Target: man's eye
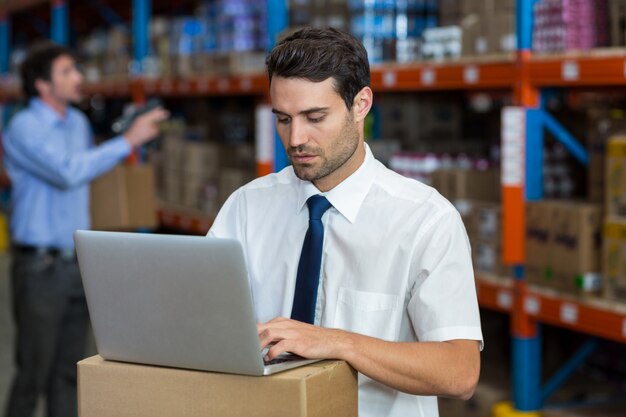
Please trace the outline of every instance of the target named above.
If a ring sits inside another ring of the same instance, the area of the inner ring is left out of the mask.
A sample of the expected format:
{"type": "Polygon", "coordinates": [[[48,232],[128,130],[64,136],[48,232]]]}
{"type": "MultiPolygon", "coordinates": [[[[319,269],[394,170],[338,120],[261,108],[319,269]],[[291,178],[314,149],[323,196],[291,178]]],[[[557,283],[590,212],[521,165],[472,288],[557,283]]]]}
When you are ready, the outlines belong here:
{"type": "Polygon", "coordinates": [[[318,123],[322,121],[323,121],[324,117],[322,116],[323,117],[319,117],[315,118],[311,117],[308,118],[309,122],[314,123],[318,123]]]}
{"type": "Polygon", "coordinates": [[[288,124],[290,121],[290,119],[288,118],[277,118],[277,122],[281,124],[288,124]]]}

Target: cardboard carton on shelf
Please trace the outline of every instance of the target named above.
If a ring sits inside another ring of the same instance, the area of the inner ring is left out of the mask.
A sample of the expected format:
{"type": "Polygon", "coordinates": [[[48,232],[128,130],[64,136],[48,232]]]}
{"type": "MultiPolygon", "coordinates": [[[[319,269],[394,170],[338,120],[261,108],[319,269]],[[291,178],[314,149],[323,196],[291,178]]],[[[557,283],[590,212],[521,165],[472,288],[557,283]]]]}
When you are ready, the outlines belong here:
{"type": "Polygon", "coordinates": [[[343,361],[325,361],[297,368],[266,377],[258,377],[215,373],[106,361],[98,355],[78,362],[78,408],[80,417],[164,417],[179,416],[194,417],[247,416],[332,417],[338,416],[356,417],[358,413],[357,373],[343,361]]]}
{"type": "Polygon", "coordinates": [[[553,246],[553,231],[551,227],[553,216],[554,203],[550,201],[543,201],[539,202],[529,202],[526,206],[526,245],[525,249],[526,253],[526,278],[529,283],[549,287],[555,287],[552,271],[552,260],[550,254],[551,249],[553,246]]]}
{"type": "Polygon", "coordinates": [[[598,293],[602,290],[601,275],[601,241],[602,209],[600,205],[580,203],[564,202],[555,206],[552,226],[554,239],[551,255],[553,262],[553,269],[554,279],[558,287],[569,293],[580,294],[598,293]]]}
{"type": "Polygon", "coordinates": [[[560,291],[578,295],[582,294],[599,293],[602,287],[600,274],[601,232],[602,210],[599,205],[567,201],[548,200],[528,203],[526,213],[527,232],[526,237],[526,275],[529,282],[560,291]]]}
{"type": "Polygon", "coordinates": [[[606,212],[608,216],[626,216],[626,136],[615,136],[609,140],[607,148],[606,175],[606,212]]]}
{"type": "Polygon", "coordinates": [[[97,179],[92,183],[90,197],[92,229],[97,230],[131,230],[141,228],[154,228],[158,226],[155,184],[155,175],[152,165],[118,165],[113,170],[97,179]]]}
{"type": "Polygon", "coordinates": [[[603,251],[602,266],[604,282],[604,291],[606,298],[621,301],[626,301],[626,218],[610,217],[605,220],[603,232],[603,251]]]}
{"type": "Polygon", "coordinates": [[[255,175],[253,171],[242,169],[225,168],[220,171],[218,188],[219,192],[218,202],[220,207],[221,207],[231,194],[240,187],[255,179],[255,175]]]}
{"type": "Polygon", "coordinates": [[[220,156],[220,148],[218,144],[212,143],[199,143],[189,142],[184,145],[182,152],[182,163],[181,167],[185,174],[185,179],[200,181],[209,181],[214,180],[219,176],[220,156]]]}
{"type": "Polygon", "coordinates": [[[492,242],[496,242],[499,244],[501,241],[501,231],[502,215],[501,204],[490,202],[482,202],[476,201],[472,203],[472,211],[470,217],[470,228],[473,232],[476,238],[492,242]]]}

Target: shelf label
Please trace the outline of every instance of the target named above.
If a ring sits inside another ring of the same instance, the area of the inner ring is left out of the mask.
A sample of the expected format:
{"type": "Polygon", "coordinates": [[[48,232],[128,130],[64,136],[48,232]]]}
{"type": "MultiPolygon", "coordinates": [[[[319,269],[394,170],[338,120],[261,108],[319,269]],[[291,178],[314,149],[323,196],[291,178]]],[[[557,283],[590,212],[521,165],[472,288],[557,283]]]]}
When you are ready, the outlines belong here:
{"type": "Polygon", "coordinates": [[[245,91],[249,91],[252,87],[252,81],[250,78],[246,77],[247,78],[242,78],[240,81],[240,86],[241,90],[245,91]]]}
{"type": "Polygon", "coordinates": [[[570,324],[576,324],[578,321],[578,306],[568,303],[562,303],[560,309],[560,318],[562,322],[570,324]]]}
{"type": "Polygon", "coordinates": [[[388,87],[394,87],[397,83],[397,75],[395,71],[385,71],[383,74],[382,80],[383,86],[388,87]]]}
{"type": "Polygon", "coordinates": [[[478,67],[474,66],[465,66],[463,72],[463,78],[465,83],[468,84],[475,84],[479,81],[480,75],[480,71],[478,67]]]}
{"type": "Polygon", "coordinates": [[[220,91],[226,91],[229,89],[230,85],[229,80],[225,78],[222,78],[218,80],[217,89],[220,91]]]}
{"type": "Polygon", "coordinates": [[[575,81],[579,79],[580,75],[580,70],[579,65],[577,61],[564,61],[562,64],[562,79],[568,81],[575,81]]]}
{"type": "Polygon", "coordinates": [[[507,290],[500,290],[497,294],[496,302],[498,306],[507,310],[511,308],[513,304],[513,298],[511,292],[507,290]]]}
{"type": "Polygon", "coordinates": [[[434,69],[430,68],[424,68],[421,72],[421,82],[423,85],[430,86],[434,85],[436,81],[436,73],[434,69]]]}
{"type": "Polygon", "coordinates": [[[527,296],[524,303],[524,306],[526,313],[533,315],[538,315],[540,311],[540,301],[537,297],[533,296],[527,296]]]}
{"type": "Polygon", "coordinates": [[[520,107],[505,107],[502,111],[502,130],[501,134],[502,150],[502,182],[503,186],[519,187],[523,186],[525,181],[525,148],[526,110],[520,107]]]}

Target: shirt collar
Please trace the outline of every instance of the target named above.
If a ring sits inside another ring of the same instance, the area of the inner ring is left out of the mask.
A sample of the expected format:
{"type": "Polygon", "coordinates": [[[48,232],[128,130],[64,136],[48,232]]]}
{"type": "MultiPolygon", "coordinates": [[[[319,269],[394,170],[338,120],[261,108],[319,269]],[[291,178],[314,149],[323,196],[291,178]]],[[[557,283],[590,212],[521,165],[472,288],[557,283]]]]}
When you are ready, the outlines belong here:
{"type": "Polygon", "coordinates": [[[63,123],[69,120],[69,107],[65,118],[62,117],[55,111],[40,99],[38,98],[33,98],[30,102],[30,106],[34,111],[38,112],[44,123],[48,124],[50,126],[55,126],[63,123]]]}
{"type": "Polygon", "coordinates": [[[300,180],[298,193],[297,212],[299,213],[303,210],[308,198],[314,195],[321,194],[325,196],[335,209],[347,219],[351,224],[355,221],[361,206],[374,181],[375,175],[375,160],[368,145],[364,143],[365,147],[365,159],[359,168],[347,178],[328,192],[322,193],[314,186],[312,182],[300,180]]]}

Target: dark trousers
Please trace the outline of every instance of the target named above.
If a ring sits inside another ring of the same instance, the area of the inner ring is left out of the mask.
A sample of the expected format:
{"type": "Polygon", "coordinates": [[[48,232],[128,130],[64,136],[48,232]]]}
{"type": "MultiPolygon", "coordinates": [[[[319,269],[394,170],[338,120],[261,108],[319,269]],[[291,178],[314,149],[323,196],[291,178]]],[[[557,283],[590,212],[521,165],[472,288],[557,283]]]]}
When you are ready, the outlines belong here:
{"type": "Polygon", "coordinates": [[[14,257],[11,269],[13,311],[17,330],[16,337],[16,372],[11,389],[6,417],[32,417],[39,397],[45,394],[47,402],[47,416],[52,417],[77,417],[77,407],[76,390],[77,386],[76,363],[84,357],[89,318],[78,267],[76,260],[44,254],[23,254],[17,253],[14,257]]]}

